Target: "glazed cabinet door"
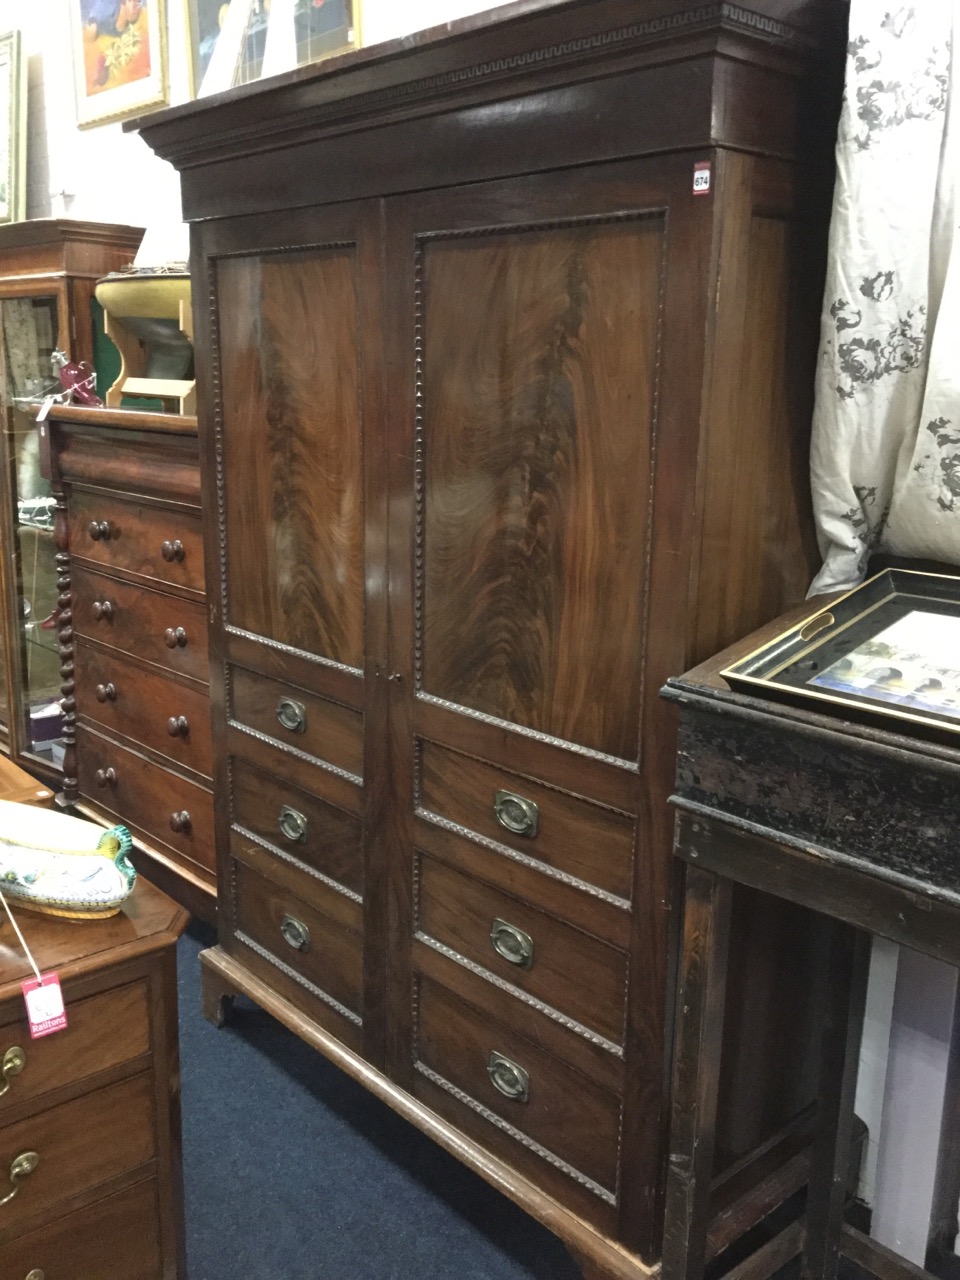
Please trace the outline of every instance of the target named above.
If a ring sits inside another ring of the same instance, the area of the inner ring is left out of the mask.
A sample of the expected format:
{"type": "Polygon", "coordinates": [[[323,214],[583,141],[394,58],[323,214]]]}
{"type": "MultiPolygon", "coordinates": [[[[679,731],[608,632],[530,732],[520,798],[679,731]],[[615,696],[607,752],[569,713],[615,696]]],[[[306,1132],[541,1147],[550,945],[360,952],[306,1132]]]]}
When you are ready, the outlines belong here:
{"type": "Polygon", "coordinates": [[[376,947],[365,949],[363,919],[367,889],[363,829],[377,800],[365,783],[384,747],[370,670],[382,648],[384,533],[374,423],[379,380],[376,346],[361,341],[377,315],[375,206],[264,219],[244,219],[198,231],[215,348],[197,363],[209,369],[204,394],[210,407],[204,509],[217,528],[208,538],[214,723],[227,745],[217,764],[218,834],[223,880],[221,942],[304,1012],[350,1045],[378,1058],[376,1020],[365,1016],[381,985],[376,947]]]}
{"type": "MultiPolygon", "coordinates": [[[[563,173],[483,185],[399,201],[388,221],[398,323],[389,367],[402,370],[402,392],[393,395],[394,493],[413,487],[413,501],[391,508],[391,666],[400,677],[393,694],[406,864],[395,869],[411,902],[410,928],[390,972],[409,974],[394,990],[398,1027],[395,1068],[418,1097],[604,1230],[614,1230],[624,1184],[619,1160],[629,1099],[658,1090],[662,1065],[662,912],[654,905],[664,886],[667,848],[653,866],[642,827],[641,720],[649,639],[656,455],[672,417],[683,419],[684,385],[698,365],[702,288],[689,287],[681,326],[668,300],[670,273],[702,271],[707,255],[688,252],[696,241],[709,245],[709,211],[689,199],[689,166],[682,158],[599,168],[572,184],[563,173]],[[637,1054],[640,1037],[657,1052],[637,1054]]],[[[648,1125],[630,1153],[650,1185],[655,1181],[656,1125],[648,1125]]]]}

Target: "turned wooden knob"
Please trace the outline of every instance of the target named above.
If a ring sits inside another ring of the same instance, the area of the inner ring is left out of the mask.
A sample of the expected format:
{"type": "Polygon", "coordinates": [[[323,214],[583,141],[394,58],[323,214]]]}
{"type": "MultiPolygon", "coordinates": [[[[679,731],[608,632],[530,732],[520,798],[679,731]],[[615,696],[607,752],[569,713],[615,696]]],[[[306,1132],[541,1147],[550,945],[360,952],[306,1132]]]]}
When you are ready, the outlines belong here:
{"type": "Polygon", "coordinates": [[[114,613],[114,606],[110,600],[104,600],[102,601],[95,601],[92,606],[92,612],[95,620],[112,620],[114,613]]]}
{"type": "Polygon", "coordinates": [[[161,553],[164,560],[169,563],[178,562],[183,562],[185,555],[185,548],[180,540],[165,540],[162,544],[161,549],[161,553]]]}
{"type": "Polygon", "coordinates": [[[167,725],[168,731],[171,736],[178,737],[185,737],[189,731],[189,723],[184,715],[169,717],[167,725]]]}
{"type": "Polygon", "coordinates": [[[117,692],[114,684],[112,682],[104,684],[98,684],[95,691],[98,702],[104,703],[108,701],[112,702],[116,700],[117,692]]]}
{"type": "Polygon", "coordinates": [[[88,527],[88,532],[91,539],[95,541],[109,541],[112,535],[112,528],[110,522],[106,520],[100,521],[91,521],[88,527]]]}
{"type": "Polygon", "coordinates": [[[187,633],[183,627],[168,627],[164,632],[164,640],[167,647],[171,649],[178,647],[186,647],[188,640],[187,633]]]}
{"type": "Polygon", "coordinates": [[[115,785],[117,780],[117,774],[113,767],[104,768],[98,769],[95,774],[95,781],[97,786],[102,788],[108,785],[115,785]]]}
{"type": "Polygon", "coordinates": [[[169,821],[170,828],[176,833],[182,833],[189,832],[191,825],[190,813],[186,810],[171,813],[169,821]]]}

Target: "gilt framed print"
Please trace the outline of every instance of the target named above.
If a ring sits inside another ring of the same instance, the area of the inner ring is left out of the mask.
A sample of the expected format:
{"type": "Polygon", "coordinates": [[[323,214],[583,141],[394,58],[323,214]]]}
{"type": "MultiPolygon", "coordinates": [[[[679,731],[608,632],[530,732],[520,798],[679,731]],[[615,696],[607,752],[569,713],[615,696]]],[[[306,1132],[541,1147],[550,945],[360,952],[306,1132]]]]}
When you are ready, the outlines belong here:
{"type": "Polygon", "coordinates": [[[84,128],[144,113],[168,102],[165,0],[68,0],[71,13],[71,36],[76,88],[78,127],[84,128]]]}
{"type": "Polygon", "coordinates": [[[0,36],[0,148],[0,224],[21,221],[26,217],[26,76],[21,54],[20,32],[14,31],[0,36]]]}
{"type": "Polygon", "coordinates": [[[960,577],[892,568],[874,577],[809,617],[720,674],[735,688],[908,732],[954,742],[960,741],[960,577]]]}

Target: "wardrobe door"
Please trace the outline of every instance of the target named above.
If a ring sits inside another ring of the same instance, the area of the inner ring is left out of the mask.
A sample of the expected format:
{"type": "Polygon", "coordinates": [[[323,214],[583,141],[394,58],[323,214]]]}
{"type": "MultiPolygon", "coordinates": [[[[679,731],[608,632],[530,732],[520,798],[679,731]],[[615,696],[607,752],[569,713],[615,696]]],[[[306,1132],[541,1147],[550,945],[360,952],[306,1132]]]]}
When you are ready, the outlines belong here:
{"type": "Polygon", "coordinates": [[[377,312],[375,207],[354,207],[211,224],[198,232],[216,349],[198,363],[213,370],[205,391],[209,398],[205,517],[217,521],[216,537],[207,539],[210,558],[216,728],[226,736],[219,764],[219,846],[224,862],[221,945],[317,1022],[351,1045],[379,1057],[377,1020],[366,1018],[382,984],[382,960],[363,946],[364,912],[375,897],[368,876],[370,788],[382,746],[376,694],[367,678],[383,633],[383,498],[377,475],[376,423],[379,376],[377,345],[363,340],[377,312]]]}
{"type": "MultiPolygon", "coordinates": [[[[693,235],[709,243],[709,212],[685,199],[686,214],[671,208],[690,187],[689,164],[670,158],[577,175],[548,175],[411,198],[388,214],[397,308],[407,309],[392,367],[403,369],[393,493],[412,488],[412,501],[391,514],[391,662],[401,679],[394,696],[407,860],[402,870],[411,904],[410,932],[396,944],[413,995],[396,1064],[417,1096],[591,1220],[612,1231],[622,1186],[618,1157],[628,1092],[657,1090],[663,1057],[643,1060],[644,1082],[627,1090],[628,1072],[636,1068],[629,1014],[631,969],[662,976],[664,939],[654,900],[634,901],[639,857],[644,883],[662,886],[667,849],[653,871],[641,824],[641,713],[650,623],[651,517],[661,401],[697,375],[702,289],[691,288],[682,326],[666,307],[666,279],[693,235]]],[[[662,996],[652,983],[656,1004],[642,1011],[644,1037],[661,1044],[662,996]]],[[[656,1134],[649,1133],[647,1153],[655,1161],[656,1134]]]]}

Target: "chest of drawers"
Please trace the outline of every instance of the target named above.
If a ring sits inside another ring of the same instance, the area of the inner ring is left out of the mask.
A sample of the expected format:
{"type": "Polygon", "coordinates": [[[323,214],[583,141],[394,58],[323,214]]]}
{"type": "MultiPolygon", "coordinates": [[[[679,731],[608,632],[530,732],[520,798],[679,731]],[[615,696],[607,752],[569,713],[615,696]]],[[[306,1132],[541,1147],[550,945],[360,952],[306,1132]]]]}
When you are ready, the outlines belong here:
{"type": "Polygon", "coordinates": [[[142,879],[120,915],[105,921],[76,924],[21,912],[19,923],[40,968],[59,972],[68,1016],[67,1029],[36,1041],[30,1040],[20,986],[31,970],[5,917],[0,929],[0,1249],[4,1278],[43,1280],[181,1280],[184,1273],[179,1124],[175,944],[187,918],[183,910],[142,879]]]}
{"type": "Polygon", "coordinates": [[[207,638],[196,428],[195,420],[168,415],[71,408],[54,409],[49,422],[40,425],[42,453],[57,501],[56,531],[65,730],[64,799],[94,816],[123,821],[136,836],[135,862],[157,883],[201,918],[213,919],[215,904],[207,638]]]}

